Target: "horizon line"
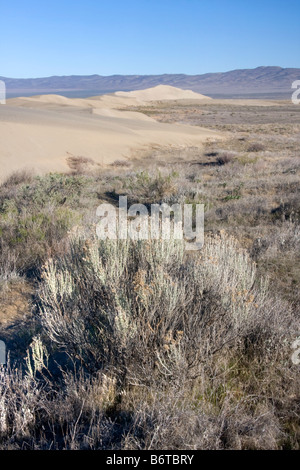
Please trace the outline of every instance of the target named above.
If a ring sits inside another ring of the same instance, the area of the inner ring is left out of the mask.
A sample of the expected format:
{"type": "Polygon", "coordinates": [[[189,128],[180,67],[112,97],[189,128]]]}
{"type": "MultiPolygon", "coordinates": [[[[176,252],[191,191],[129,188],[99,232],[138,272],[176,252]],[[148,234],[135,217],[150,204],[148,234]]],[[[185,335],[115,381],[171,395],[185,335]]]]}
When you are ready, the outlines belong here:
{"type": "Polygon", "coordinates": [[[283,70],[296,70],[300,69],[300,65],[297,67],[284,67],[277,65],[261,65],[256,67],[244,68],[239,68],[216,72],[208,72],[195,74],[183,73],[185,72],[169,73],[166,72],[162,73],[140,74],[127,74],[117,73],[106,75],[101,75],[96,73],[88,74],[70,74],[41,76],[31,77],[33,76],[25,77],[12,77],[0,75],[1,78],[16,80],[33,80],[46,78],[50,78],[79,77],[90,77],[94,76],[110,78],[111,77],[123,76],[136,77],[163,76],[170,75],[198,76],[214,74],[221,74],[245,70],[254,70],[266,68],[277,68],[283,70]]]}

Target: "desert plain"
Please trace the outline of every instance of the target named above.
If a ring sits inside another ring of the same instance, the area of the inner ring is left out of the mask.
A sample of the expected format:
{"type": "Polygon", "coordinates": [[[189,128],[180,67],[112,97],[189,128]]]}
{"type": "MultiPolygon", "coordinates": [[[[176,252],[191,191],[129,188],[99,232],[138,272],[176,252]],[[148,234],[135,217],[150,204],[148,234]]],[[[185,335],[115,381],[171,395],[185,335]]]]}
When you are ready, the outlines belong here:
{"type": "Polygon", "coordinates": [[[287,100],[215,99],[169,86],[158,86],[151,89],[110,94],[83,99],[52,95],[13,98],[0,108],[0,335],[7,347],[12,365],[9,374],[0,369],[4,392],[0,399],[0,435],[2,448],[77,449],[299,449],[300,438],[299,383],[299,364],[294,363],[299,333],[300,231],[300,107],[287,100]],[[205,243],[202,252],[190,254],[172,242],[162,244],[100,241],[95,239],[96,209],[102,202],[117,205],[120,195],[127,196],[129,203],[203,204],[205,212],[205,243]]]}

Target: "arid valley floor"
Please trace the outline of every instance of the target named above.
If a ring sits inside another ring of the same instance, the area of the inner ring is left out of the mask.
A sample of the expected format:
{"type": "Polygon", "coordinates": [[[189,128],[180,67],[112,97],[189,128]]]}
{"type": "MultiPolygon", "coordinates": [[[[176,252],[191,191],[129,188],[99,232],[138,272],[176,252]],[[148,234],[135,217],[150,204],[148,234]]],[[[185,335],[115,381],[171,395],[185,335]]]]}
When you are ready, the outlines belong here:
{"type": "Polygon", "coordinates": [[[78,100],[51,95],[8,100],[7,106],[0,106],[0,161],[2,166],[0,196],[0,337],[10,350],[9,383],[0,396],[0,448],[114,449],[300,449],[299,365],[292,363],[293,343],[300,335],[300,107],[288,101],[238,100],[215,100],[185,95],[167,86],[169,95],[165,101],[162,94],[117,94],[78,100]],[[116,205],[120,195],[126,195],[130,204],[174,203],[205,204],[205,247],[199,254],[188,255],[175,246],[105,244],[95,240],[96,209],[103,201],[116,205]]]}

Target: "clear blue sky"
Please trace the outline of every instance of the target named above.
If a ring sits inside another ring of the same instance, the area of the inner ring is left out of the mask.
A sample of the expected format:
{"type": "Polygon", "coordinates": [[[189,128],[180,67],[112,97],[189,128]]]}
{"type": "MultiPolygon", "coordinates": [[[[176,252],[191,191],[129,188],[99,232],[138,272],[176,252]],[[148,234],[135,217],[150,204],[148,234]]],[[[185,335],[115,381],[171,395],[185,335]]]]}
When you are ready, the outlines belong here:
{"type": "Polygon", "coordinates": [[[132,0],[0,0],[0,76],[19,78],[38,77],[57,75],[88,75],[185,73],[192,74],[226,71],[239,68],[252,68],[262,65],[278,65],[284,67],[300,67],[300,0],[132,0]]]}

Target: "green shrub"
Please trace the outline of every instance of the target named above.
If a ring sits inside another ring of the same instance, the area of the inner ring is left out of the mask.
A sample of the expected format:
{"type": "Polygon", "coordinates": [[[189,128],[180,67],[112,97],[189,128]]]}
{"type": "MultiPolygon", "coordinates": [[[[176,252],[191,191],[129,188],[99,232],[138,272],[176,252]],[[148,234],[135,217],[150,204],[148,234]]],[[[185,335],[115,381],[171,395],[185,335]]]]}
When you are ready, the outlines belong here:
{"type": "Polygon", "coordinates": [[[159,170],[155,173],[150,173],[147,171],[141,171],[132,175],[128,175],[121,180],[121,187],[118,186],[117,193],[121,195],[127,195],[130,203],[134,203],[136,202],[144,204],[160,203],[168,200],[171,196],[175,194],[177,190],[175,181],[178,175],[175,171],[166,174],[162,174],[159,170]]]}

